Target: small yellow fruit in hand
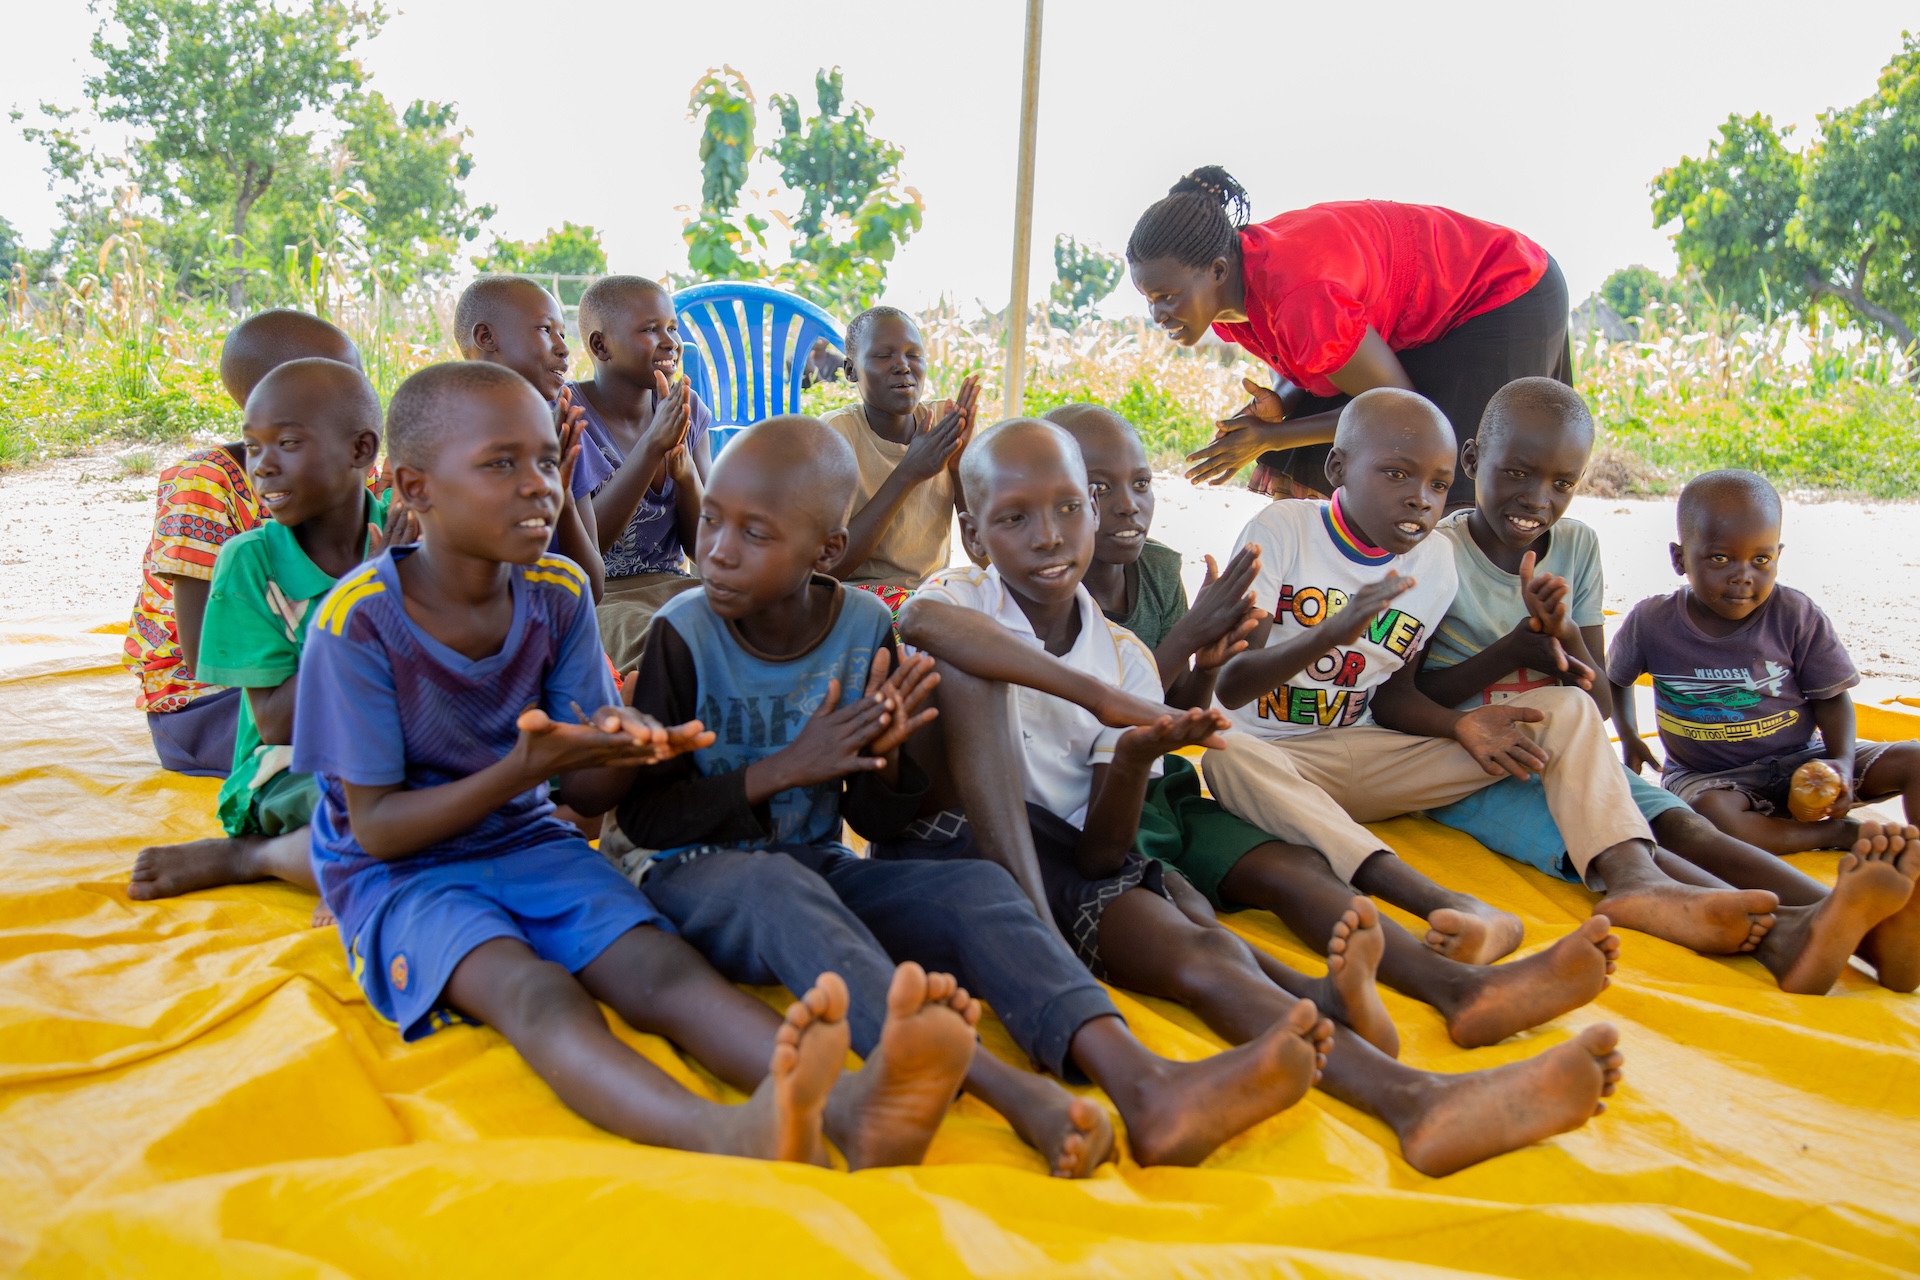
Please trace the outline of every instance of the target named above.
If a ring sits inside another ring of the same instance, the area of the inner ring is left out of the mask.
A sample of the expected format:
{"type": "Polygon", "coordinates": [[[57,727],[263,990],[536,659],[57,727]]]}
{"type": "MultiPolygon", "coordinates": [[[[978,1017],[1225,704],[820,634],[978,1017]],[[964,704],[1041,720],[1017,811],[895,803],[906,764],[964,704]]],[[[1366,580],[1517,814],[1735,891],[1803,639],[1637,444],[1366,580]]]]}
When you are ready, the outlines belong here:
{"type": "Polygon", "coordinates": [[[1788,806],[1794,818],[1802,822],[1814,822],[1826,819],[1845,788],[1839,775],[1826,761],[1814,760],[1804,764],[1795,771],[1790,782],[1788,806]]]}

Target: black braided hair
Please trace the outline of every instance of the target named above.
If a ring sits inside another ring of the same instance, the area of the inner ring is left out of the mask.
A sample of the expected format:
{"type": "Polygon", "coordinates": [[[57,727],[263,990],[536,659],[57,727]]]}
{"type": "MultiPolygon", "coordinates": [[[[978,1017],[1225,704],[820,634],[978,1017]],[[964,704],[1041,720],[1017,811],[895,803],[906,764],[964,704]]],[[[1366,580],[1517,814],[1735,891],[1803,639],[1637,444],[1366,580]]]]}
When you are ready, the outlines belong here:
{"type": "Polygon", "coordinates": [[[1148,208],[1138,220],[1127,245],[1126,258],[1132,264],[1169,257],[1190,268],[1200,268],[1220,258],[1234,259],[1238,253],[1238,231],[1249,223],[1250,205],[1246,191],[1223,167],[1202,166],[1175,183],[1166,196],[1148,208]]]}

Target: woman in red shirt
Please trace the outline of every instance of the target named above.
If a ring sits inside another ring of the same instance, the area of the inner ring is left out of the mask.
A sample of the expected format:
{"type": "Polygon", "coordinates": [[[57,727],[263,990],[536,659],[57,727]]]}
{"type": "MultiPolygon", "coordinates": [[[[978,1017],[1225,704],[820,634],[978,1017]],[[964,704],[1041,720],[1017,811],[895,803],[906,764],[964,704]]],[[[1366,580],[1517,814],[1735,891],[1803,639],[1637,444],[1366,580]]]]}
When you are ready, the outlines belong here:
{"type": "MultiPolygon", "coordinates": [[[[1540,375],[1571,383],[1567,290],[1560,270],[1543,248],[1517,232],[1437,207],[1364,200],[1316,205],[1248,226],[1248,195],[1224,169],[1208,166],[1186,176],[1139,218],[1126,249],[1132,281],[1147,298],[1153,319],[1182,345],[1194,345],[1209,330],[1262,358],[1278,375],[1271,390],[1246,380],[1253,402],[1221,424],[1217,439],[1191,456],[1190,479],[1220,484],[1257,459],[1255,490],[1304,497],[1325,487],[1324,463],[1340,409],[1350,397],[1383,385],[1415,390],[1440,406],[1462,441],[1473,436],[1492,393],[1516,378],[1540,375]]],[[[1473,503],[1473,481],[1460,469],[1449,496],[1449,507],[1473,503]]]]}

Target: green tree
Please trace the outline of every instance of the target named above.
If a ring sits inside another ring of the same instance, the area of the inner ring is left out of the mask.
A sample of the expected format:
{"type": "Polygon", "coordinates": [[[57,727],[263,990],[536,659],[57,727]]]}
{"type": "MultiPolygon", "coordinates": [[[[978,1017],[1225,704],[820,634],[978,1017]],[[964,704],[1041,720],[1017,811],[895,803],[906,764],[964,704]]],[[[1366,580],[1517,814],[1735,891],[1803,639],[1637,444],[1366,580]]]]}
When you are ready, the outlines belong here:
{"type": "Polygon", "coordinates": [[[17,230],[6,218],[0,215],[0,279],[11,278],[15,262],[24,260],[26,252],[25,247],[21,244],[17,230]]]}
{"type": "Polygon", "coordinates": [[[1801,153],[1793,152],[1767,116],[1731,117],[1720,127],[1718,139],[1703,158],[1684,158],[1651,184],[1655,225],[1680,222],[1673,241],[1682,264],[1694,268],[1708,292],[1751,310],[1767,305],[1805,310],[1827,301],[1872,324],[1911,351],[1920,317],[1920,39],[1908,34],[1899,53],[1882,71],[1875,92],[1859,103],[1821,116],[1819,137],[1801,153]]]}
{"type": "Polygon", "coordinates": [[[84,81],[85,92],[98,118],[134,127],[134,142],[121,165],[145,193],[157,199],[168,218],[215,211],[235,267],[228,285],[229,304],[238,309],[245,293],[242,271],[249,214],[282,174],[305,163],[312,151],[312,136],[292,128],[304,112],[328,113],[365,78],[349,52],[359,41],[377,33],[385,18],[381,8],[363,9],[334,0],[309,0],[307,7],[283,9],[263,0],[114,0],[111,17],[94,35],[90,48],[103,70],[84,81]]]}
{"type": "Polygon", "coordinates": [[[698,214],[683,226],[683,237],[688,245],[690,274],[696,279],[750,279],[766,273],[758,254],[766,248],[767,221],[752,214],[736,217],[739,195],[745,185],[755,148],[756,101],[747,80],[729,65],[707,71],[695,84],[689,100],[689,116],[701,124],[702,202],[698,214]]]}
{"type": "Polygon", "coordinates": [[[1092,316],[1096,305],[1113,292],[1124,272],[1124,264],[1121,258],[1080,242],[1065,234],[1056,235],[1053,251],[1057,277],[1049,292],[1049,318],[1053,325],[1070,329],[1092,316]]]}
{"type": "Polygon", "coordinates": [[[496,212],[492,206],[470,207],[461,185],[471,173],[473,162],[465,147],[471,131],[459,126],[455,106],[416,99],[400,113],[377,91],[349,96],[337,113],[344,130],[339,144],[347,159],[341,177],[362,194],[352,208],[371,256],[389,272],[393,283],[402,289],[422,280],[445,278],[453,268],[458,244],[474,241],[482,223],[496,212]]]}
{"type": "MultiPolygon", "coordinates": [[[[559,230],[549,228],[544,237],[535,241],[513,241],[496,236],[489,252],[471,260],[482,272],[518,274],[605,275],[609,267],[597,230],[591,226],[564,222],[559,230]]],[[[567,305],[577,305],[586,285],[577,281],[561,281],[561,301],[567,305]]]]}

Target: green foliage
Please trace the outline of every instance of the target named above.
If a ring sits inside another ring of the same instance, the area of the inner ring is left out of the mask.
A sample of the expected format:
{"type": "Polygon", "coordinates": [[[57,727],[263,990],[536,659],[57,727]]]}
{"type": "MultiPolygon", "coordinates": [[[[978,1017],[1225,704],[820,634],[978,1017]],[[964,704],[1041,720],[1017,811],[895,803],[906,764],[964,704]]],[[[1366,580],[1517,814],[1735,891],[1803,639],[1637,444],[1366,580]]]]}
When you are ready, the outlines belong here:
{"type": "Polygon", "coordinates": [[[1697,286],[1690,277],[1670,278],[1644,265],[1637,264],[1614,271],[1603,283],[1599,291],[1602,300],[1622,319],[1636,319],[1656,308],[1675,306],[1691,311],[1706,302],[1697,286]]]}
{"type": "Polygon", "coordinates": [[[713,279],[765,279],[844,315],[864,309],[879,298],[895,252],[921,226],[925,206],[917,191],[898,185],[899,148],[870,134],[871,110],[858,103],[846,104],[840,71],[821,71],[815,79],[819,114],[803,120],[797,98],[777,94],[771,101],[782,122],[782,133],[766,153],[780,165],[785,184],[801,194],[801,211],[790,227],[795,234],[785,263],[768,261],[768,219],[736,208],[756,149],[754,99],[745,79],[730,67],[707,72],[693,88],[689,110],[702,126],[703,203],[699,213],[682,227],[689,254],[689,282],[713,279]]]}
{"type": "Polygon", "coordinates": [[[1697,269],[1708,292],[1749,311],[1773,308],[1809,310],[1827,300],[1874,324],[1905,346],[1913,346],[1920,317],[1920,38],[1908,34],[1900,51],[1883,70],[1874,93],[1854,106],[1823,114],[1818,138],[1801,153],[1794,153],[1766,115],[1730,116],[1704,158],[1684,158],[1651,183],[1656,226],[1679,220],[1675,243],[1682,264],[1697,269]]]}
{"type": "Polygon", "coordinates": [[[780,166],[786,185],[802,194],[802,206],[793,228],[805,241],[824,234],[830,214],[853,219],[868,201],[872,193],[897,180],[897,168],[904,154],[893,144],[870,134],[872,110],[856,102],[843,111],[844,85],[840,69],[822,70],[816,74],[816,98],[819,114],[803,122],[797,97],[777,94],[770,101],[780,119],[783,133],[766,151],[780,166]]]}
{"type": "Polygon", "coordinates": [[[224,295],[230,308],[299,301],[305,294],[289,282],[305,277],[308,293],[330,259],[348,264],[339,278],[389,295],[450,274],[457,244],[473,239],[492,208],[470,208],[460,187],[473,166],[453,106],[418,100],[404,108],[367,89],[352,48],[379,32],[385,13],[336,0],[281,6],[266,0],[115,0],[91,45],[104,69],[84,82],[93,118],[129,126],[133,138],[125,155],[104,156],[94,148],[81,112],[43,105],[46,123],[22,131],[47,151],[49,173],[60,182],[64,222],[46,259],[59,274],[84,274],[86,257],[109,236],[136,230],[188,291],[224,295]],[[295,130],[313,120],[318,131],[295,130]]]}
{"type": "Polygon", "coordinates": [[[6,218],[0,216],[0,276],[11,276],[15,262],[24,260],[27,251],[20,241],[17,230],[6,218]]]}
{"type": "MultiPolygon", "coordinates": [[[[549,228],[543,238],[532,242],[507,240],[496,236],[488,254],[473,258],[473,262],[482,272],[541,275],[605,275],[609,266],[596,228],[567,221],[557,230],[549,228]]],[[[560,284],[561,300],[565,305],[576,306],[587,282],[563,280],[560,284]]]]}
{"type": "Polygon", "coordinates": [[[1159,466],[1174,466],[1189,453],[1207,443],[1215,433],[1215,419],[1185,403],[1151,379],[1137,375],[1127,379],[1120,395],[1109,398],[1094,382],[1074,377],[1070,369],[1065,377],[1041,372],[1028,380],[1022,394],[1024,413],[1035,417],[1066,404],[1085,402],[1101,403],[1123,416],[1139,433],[1149,459],[1159,466]]]}
{"type": "Polygon", "coordinates": [[[1093,316],[1096,305],[1113,292],[1124,272],[1122,258],[1081,243],[1069,236],[1061,234],[1056,236],[1053,249],[1056,277],[1049,296],[1049,319],[1055,326],[1070,329],[1093,316]]]}

